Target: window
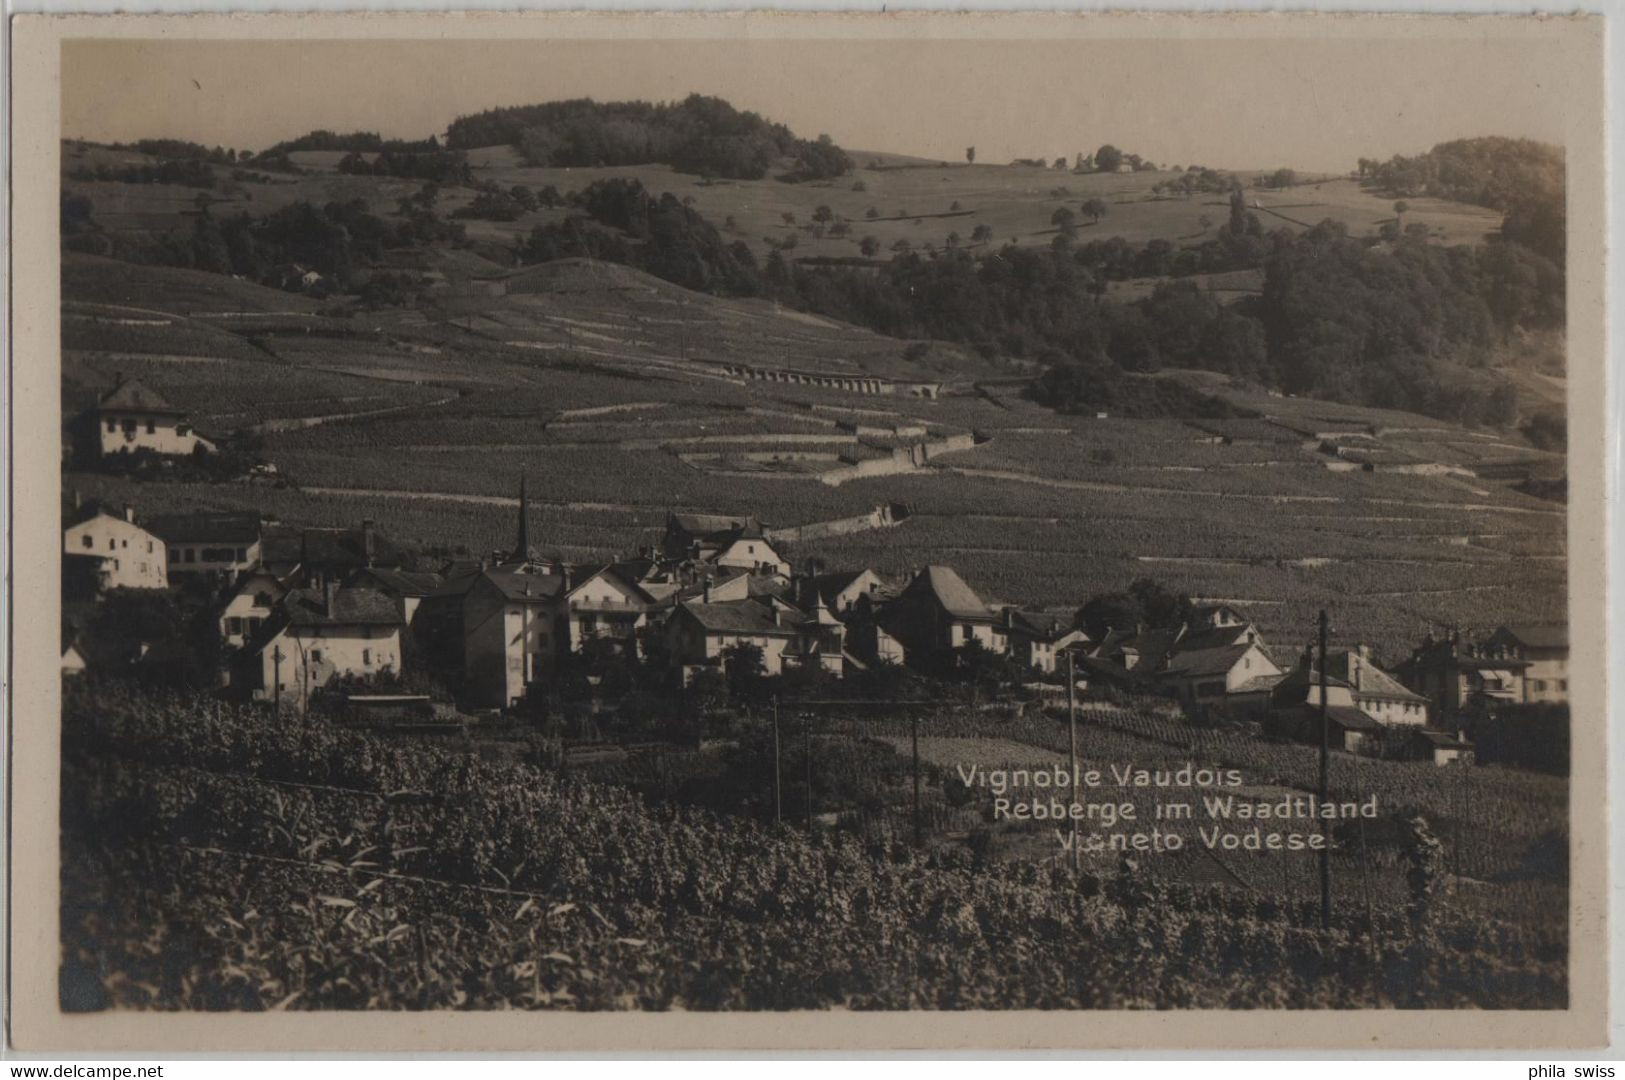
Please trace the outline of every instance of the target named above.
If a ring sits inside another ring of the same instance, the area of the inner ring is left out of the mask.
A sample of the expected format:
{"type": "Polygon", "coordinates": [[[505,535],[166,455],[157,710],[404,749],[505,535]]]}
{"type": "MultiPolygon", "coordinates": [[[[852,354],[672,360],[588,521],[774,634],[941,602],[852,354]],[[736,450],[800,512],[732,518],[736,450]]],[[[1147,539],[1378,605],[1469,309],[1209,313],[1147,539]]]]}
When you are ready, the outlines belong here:
{"type": "Polygon", "coordinates": [[[1557,680],[1557,687],[1559,691],[1566,692],[1568,689],[1568,679],[1557,680]]]}
{"type": "Polygon", "coordinates": [[[323,658],[321,649],[312,649],[310,652],[310,657],[312,662],[317,664],[321,663],[323,658]]]}
{"type": "Polygon", "coordinates": [[[247,557],[245,548],[240,547],[235,549],[235,556],[237,561],[246,561],[247,557]]]}
{"type": "Polygon", "coordinates": [[[132,418],[127,418],[122,421],[122,428],[125,434],[132,435],[136,433],[137,429],[136,421],[132,418]]]}
{"type": "Polygon", "coordinates": [[[184,560],[187,563],[192,563],[196,561],[196,550],[190,548],[185,549],[184,560]]]}
{"type": "Polygon", "coordinates": [[[252,633],[258,630],[261,625],[263,620],[257,616],[250,616],[246,618],[246,625],[249,632],[252,633]]]}
{"type": "Polygon", "coordinates": [[[116,550],[116,539],[109,537],[109,551],[116,550]]]}
{"type": "Polygon", "coordinates": [[[229,635],[240,635],[243,630],[243,620],[239,617],[234,616],[226,618],[226,630],[229,635]]]}
{"type": "Polygon", "coordinates": [[[129,548],[128,547],[128,543],[127,539],[120,542],[120,546],[125,549],[129,548]]]}
{"type": "Polygon", "coordinates": [[[168,552],[168,562],[173,563],[180,561],[180,553],[179,549],[171,548],[168,552]]]}
{"type": "Polygon", "coordinates": [[[146,421],[146,432],[149,434],[156,434],[156,427],[154,419],[148,418],[146,421]]]}
{"type": "Polygon", "coordinates": [[[258,591],[254,596],[254,604],[258,607],[268,608],[272,606],[273,601],[269,593],[264,591],[258,591]]]}
{"type": "Polygon", "coordinates": [[[108,432],[116,432],[117,428],[117,422],[115,418],[109,417],[106,423],[108,432]]]}
{"type": "Polygon", "coordinates": [[[89,535],[87,534],[82,537],[82,546],[88,549],[94,547],[94,539],[89,535]]]}
{"type": "Polygon", "coordinates": [[[370,666],[372,662],[372,651],[370,649],[363,649],[362,654],[363,666],[370,666]]]}
{"type": "Polygon", "coordinates": [[[154,543],[152,540],[148,540],[146,545],[148,554],[154,553],[154,543]]]}

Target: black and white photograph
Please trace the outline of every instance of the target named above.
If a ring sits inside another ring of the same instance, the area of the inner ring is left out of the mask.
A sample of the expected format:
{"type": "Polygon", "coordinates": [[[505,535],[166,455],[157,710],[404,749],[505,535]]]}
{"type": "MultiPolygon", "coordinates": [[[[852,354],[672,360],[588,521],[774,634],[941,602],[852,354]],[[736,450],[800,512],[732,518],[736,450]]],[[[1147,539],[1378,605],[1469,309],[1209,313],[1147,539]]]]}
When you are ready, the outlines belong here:
{"type": "Polygon", "coordinates": [[[1504,20],[1225,32],[1219,19],[958,29],[906,20],[824,37],[804,18],[783,32],[646,21],[594,39],[540,21],[512,34],[418,37],[79,31],[61,40],[54,253],[57,411],[36,417],[56,497],[60,598],[54,714],[28,721],[60,747],[55,1009],[62,1014],[501,1011],[683,1013],[1322,1011],[1561,1013],[1578,1007],[1575,877],[1601,873],[1602,850],[1574,844],[1572,771],[1597,758],[1602,696],[1580,694],[1602,626],[1571,620],[1571,595],[1601,590],[1596,567],[1569,564],[1577,511],[1599,512],[1600,492],[1570,488],[1570,461],[1601,448],[1571,439],[1571,379],[1600,379],[1601,352],[1573,347],[1570,280],[1601,275],[1570,253],[1573,173],[1601,159],[1575,136],[1587,27],[1504,20]]]}

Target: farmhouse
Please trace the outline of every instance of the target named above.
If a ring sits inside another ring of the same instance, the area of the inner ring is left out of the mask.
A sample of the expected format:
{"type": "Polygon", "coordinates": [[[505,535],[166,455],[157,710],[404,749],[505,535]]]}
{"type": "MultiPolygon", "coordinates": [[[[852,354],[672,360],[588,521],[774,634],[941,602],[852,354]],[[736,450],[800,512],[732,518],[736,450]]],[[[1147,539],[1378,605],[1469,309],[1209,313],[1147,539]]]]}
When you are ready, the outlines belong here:
{"type": "Polygon", "coordinates": [[[256,636],[260,628],[272,617],[289,590],[285,583],[264,569],[257,569],[238,576],[231,593],[219,613],[218,618],[222,639],[227,646],[240,647],[256,636]]]}
{"type": "Polygon", "coordinates": [[[1257,689],[1257,680],[1281,676],[1281,670],[1256,641],[1244,641],[1240,643],[1201,648],[1180,648],[1173,653],[1155,677],[1159,684],[1171,690],[1180,701],[1193,705],[1221,705],[1229,703],[1231,696],[1243,690],[1250,694],[1257,689]]]}
{"type": "Polygon", "coordinates": [[[121,373],[116,377],[115,386],[100,398],[90,414],[97,434],[96,446],[102,456],[145,450],[164,455],[189,456],[199,449],[209,452],[215,450],[214,444],[198,435],[191,429],[184,411],[174,406],[138,379],[125,379],[121,373]]]}
{"type": "Polygon", "coordinates": [[[923,660],[937,653],[966,646],[973,642],[995,653],[1005,653],[1007,638],[993,609],[970,588],[953,568],[943,565],[930,565],[920,570],[892,603],[884,606],[880,616],[881,624],[891,636],[902,642],[910,657],[923,660]]]}
{"type": "Polygon", "coordinates": [[[194,512],[156,516],[150,523],[151,531],[164,540],[168,550],[169,573],[173,577],[189,574],[212,572],[232,577],[261,562],[261,526],[258,514],[253,512],[194,512]]]}
{"type": "Polygon", "coordinates": [[[287,594],[272,617],[244,649],[243,685],[256,700],[267,700],[290,691],[299,701],[308,701],[310,693],[337,677],[369,680],[385,673],[399,672],[401,660],[401,622],[395,605],[383,594],[367,589],[342,589],[334,582],[321,589],[296,589],[287,594]]]}
{"type": "Polygon", "coordinates": [[[607,642],[629,655],[640,655],[639,634],[647,624],[657,602],[639,587],[635,579],[635,568],[612,564],[588,571],[573,580],[571,575],[566,574],[556,642],[561,656],[578,652],[589,642],[607,642]]]}
{"type": "Polygon", "coordinates": [[[800,599],[805,603],[809,598],[808,594],[814,595],[839,617],[845,617],[859,600],[865,597],[876,598],[882,595],[885,585],[883,579],[872,569],[866,568],[856,571],[814,574],[801,579],[800,588],[802,592],[800,599]]]}
{"type": "Polygon", "coordinates": [[[119,515],[98,507],[81,514],[79,519],[65,529],[63,534],[64,578],[69,581],[79,581],[96,591],[118,588],[163,589],[168,587],[167,559],[164,540],[136,524],[133,507],[126,506],[119,515]]]}
{"type": "Polygon", "coordinates": [[[738,518],[708,514],[670,513],[661,546],[666,558],[707,563],[719,567],[770,572],[789,578],[790,566],[768,539],[760,522],[753,514],[738,518]]]}
{"type": "Polygon", "coordinates": [[[1352,649],[1329,650],[1327,657],[1327,674],[1349,686],[1353,705],[1381,723],[1421,726],[1428,722],[1427,699],[1409,690],[1370,660],[1370,647],[1362,644],[1352,649]]]}
{"type": "Polygon", "coordinates": [[[782,608],[756,600],[716,603],[683,601],[674,608],[665,628],[665,644],[673,663],[681,667],[685,685],[695,669],[720,665],[723,651],[741,645],[753,645],[761,650],[765,673],[770,676],[781,674],[785,667],[786,655],[795,653],[793,646],[800,633],[799,620],[787,620],[782,608]]]}
{"type": "Polygon", "coordinates": [[[1484,643],[1491,652],[1501,651],[1530,663],[1523,673],[1523,703],[1566,703],[1568,699],[1568,641],[1567,628],[1563,626],[1520,626],[1500,626],[1484,643]]]}
{"type": "Polygon", "coordinates": [[[1075,645],[1087,645],[1087,635],[1074,625],[1074,616],[1069,612],[1034,611],[1006,608],[1004,614],[1004,629],[1011,657],[1020,664],[1047,673],[1055,672],[1066,650],[1075,645]]]}
{"type": "Polygon", "coordinates": [[[374,566],[368,566],[358,570],[345,581],[345,586],[368,588],[383,593],[396,603],[403,623],[408,629],[412,627],[422,601],[440,588],[444,581],[438,573],[423,571],[413,571],[374,566]]]}

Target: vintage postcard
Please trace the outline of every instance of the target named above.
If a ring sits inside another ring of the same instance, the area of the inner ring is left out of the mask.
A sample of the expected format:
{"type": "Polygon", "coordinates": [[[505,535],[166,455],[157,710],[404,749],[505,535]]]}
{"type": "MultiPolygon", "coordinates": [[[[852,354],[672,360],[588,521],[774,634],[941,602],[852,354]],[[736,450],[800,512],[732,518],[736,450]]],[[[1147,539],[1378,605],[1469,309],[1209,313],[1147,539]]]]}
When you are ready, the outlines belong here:
{"type": "Polygon", "coordinates": [[[779,14],[694,16],[96,17],[18,20],[14,96],[12,1037],[21,1048],[297,1049],[1510,1048],[1600,1045],[1606,1007],[1602,21],[1588,18],[779,14]]]}

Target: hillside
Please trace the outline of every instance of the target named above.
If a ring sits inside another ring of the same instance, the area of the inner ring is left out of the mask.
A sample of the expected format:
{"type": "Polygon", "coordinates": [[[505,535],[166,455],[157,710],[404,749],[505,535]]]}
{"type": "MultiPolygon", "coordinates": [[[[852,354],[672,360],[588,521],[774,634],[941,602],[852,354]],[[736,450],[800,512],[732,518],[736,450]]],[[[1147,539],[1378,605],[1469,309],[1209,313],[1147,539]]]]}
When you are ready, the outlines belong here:
{"type": "Polygon", "coordinates": [[[154,513],[184,507],[249,508],[313,523],[375,518],[386,531],[428,543],[486,551],[508,542],[519,473],[530,473],[535,535],[569,559],[603,558],[650,541],[670,508],[757,514],[779,528],[861,515],[886,502],[906,505],[912,514],[894,527],[793,546],[793,554],[898,573],[927,562],[952,562],[989,598],[1048,606],[1072,604],[1145,575],[1244,608],[1283,647],[1302,639],[1316,608],[1329,605],[1342,633],[1397,648],[1443,622],[1471,626],[1562,618],[1565,512],[1512,490],[1520,471],[1559,463],[1510,438],[1408,414],[1268,396],[1212,374],[1177,375],[1258,415],[1229,421],[1135,420],[1060,415],[1022,398],[1019,380],[969,385],[979,360],[939,344],[915,351],[892,339],[755,302],[691,294],[627,268],[568,261],[515,275],[456,315],[393,311],[328,318],[297,298],[214,275],[68,256],[64,277],[65,411],[72,413],[119,371],[138,375],[191,412],[205,433],[252,427],[291,486],[143,484],[76,472],[68,484],[154,513]],[[900,384],[881,394],[730,372],[721,361],[777,371],[787,357],[803,370],[943,385],[934,400],[900,384]]]}

